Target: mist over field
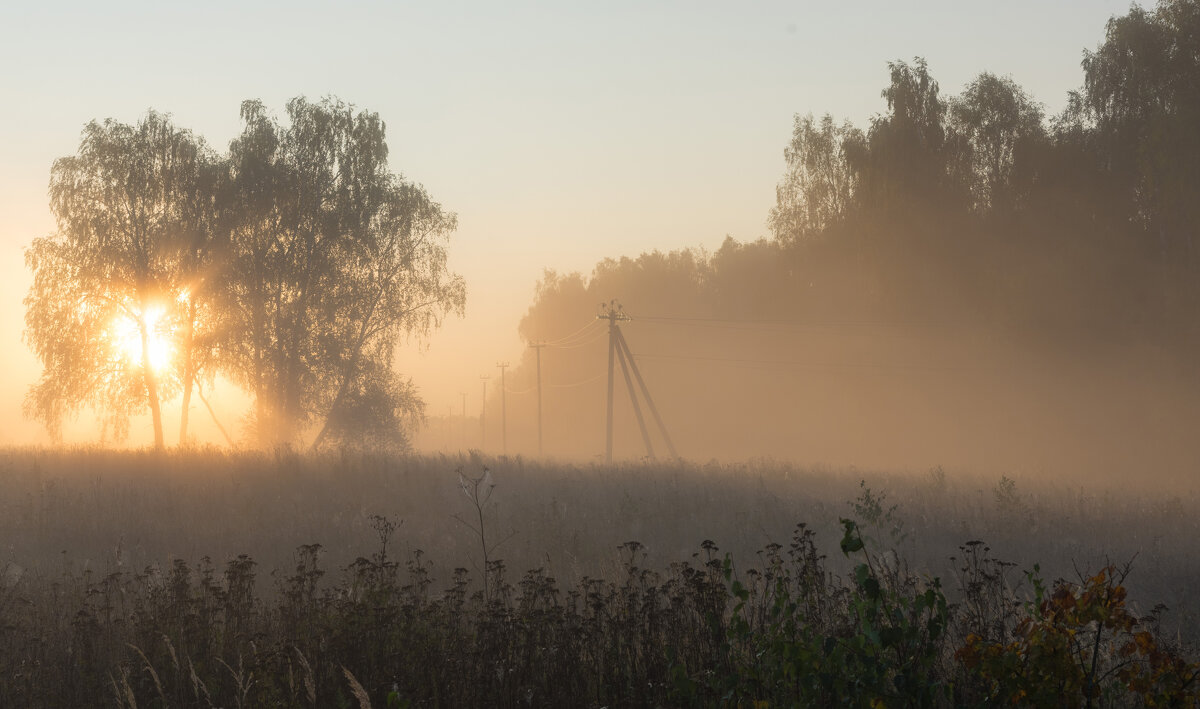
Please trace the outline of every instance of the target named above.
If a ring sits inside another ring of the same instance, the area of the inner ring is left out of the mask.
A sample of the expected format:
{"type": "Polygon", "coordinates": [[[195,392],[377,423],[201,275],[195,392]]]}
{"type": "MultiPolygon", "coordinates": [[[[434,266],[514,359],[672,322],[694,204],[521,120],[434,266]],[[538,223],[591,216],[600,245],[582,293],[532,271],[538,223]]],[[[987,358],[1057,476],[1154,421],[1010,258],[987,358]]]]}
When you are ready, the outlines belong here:
{"type": "Polygon", "coordinates": [[[1149,60],[1141,43],[1169,43],[1167,25],[1191,11],[1172,5],[1151,16],[1138,9],[1109,23],[1107,41],[1085,54],[1083,88],[1070,94],[1066,109],[1054,116],[1010,78],[982,72],[955,95],[942,91],[925,59],[889,63],[890,81],[881,92],[886,108],[864,126],[798,113],[768,222],[773,237],[745,242],[727,236],[718,248],[645,252],[602,260],[588,273],[546,270],[518,330],[528,346],[510,370],[498,364],[486,386],[491,398],[477,423],[462,406],[433,407],[417,446],[440,451],[468,447],[579,459],[652,457],[665,451],[664,426],[685,458],[734,460],[762,456],[838,465],[1026,472],[1095,480],[1120,479],[1136,469],[1142,481],[1185,482],[1196,468],[1197,373],[1196,365],[1196,182],[1192,90],[1167,56],[1149,60]],[[615,385],[615,443],[608,443],[608,398],[615,385]],[[649,422],[646,394],[663,416],[649,422]]]}
{"type": "Polygon", "coordinates": [[[1002,13],[971,6],[614,5],[598,8],[297,7],[287,17],[259,8],[78,7],[69,20],[37,7],[0,10],[0,58],[30,71],[10,78],[14,103],[0,125],[1,332],[8,332],[0,421],[0,706],[367,707],[482,706],[1198,706],[1200,697],[1198,498],[1200,387],[1200,0],[1160,0],[1154,5],[1010,3],[1002,13]]]}
{"type": "MultiPolygon", "coordinates": [[[[631,293],[641,305],[620,326],[680,456],[695,460],[765,457],[819,464],[922,472],[940,465],[962,473],[1052,474],[1063,479],[1116,481],[1135,468],[1145,484],[1184,482],[1196,465],[1197,376],[1182,347],[1156,339],[1161,333],[1119,337],[1085,330],[1077,323],[1045,325],[983,317],[984,306],[955,303],[954,313],[917,320],[921,312],[884,317],[876,308],[804,307],[816,287],[785,276],[772,285],[782,292],[749,304],[717,295],[730,292],[753,294],[766,280],[737,266],[792,257],[772,243],[738,244],[730,242],[708,259],[692,253],[654,254],[602,264],[591,279],[550,274],[521,328],[531,343],[547,342],[540,352],[543,451],[548,456],[591,461],[604,456],[608,345],[607,323],[588,313],[606,293],[631,293]]],[[[453,451],[465,447],[501,451],[501,421],[507,417],[507,452],[538,455],[538,352],[531,348],[506,373],[507,394],[490,389],[486,420],[431,410],[429,423],[414,439],[418,448],[453,451]]],[[[618,361],[615,373],[614,456],[629,459],[648,456],[618,361]]],[[[648,412],[643,413],[657,456],[667,455],[666,443],[648,412]]]]}

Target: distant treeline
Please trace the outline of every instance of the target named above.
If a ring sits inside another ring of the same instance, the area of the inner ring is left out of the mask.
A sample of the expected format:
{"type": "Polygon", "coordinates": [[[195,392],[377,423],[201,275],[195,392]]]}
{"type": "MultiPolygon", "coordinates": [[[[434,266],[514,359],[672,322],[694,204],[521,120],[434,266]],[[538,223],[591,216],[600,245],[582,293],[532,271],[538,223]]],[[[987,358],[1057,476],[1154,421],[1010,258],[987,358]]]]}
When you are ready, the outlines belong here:
{"type": "MultiPolygon", "coordinates": [[[[1109,22],[1104,42],[1083,57],[1084,86],[1069,95],[1067,109],[1052,118],[1012,79],[983,72],[957,96],[945,97],[924,59],[889,64],[890,84],[881,92],[888,108],[864,129],[826,116],[796,116],[792,139],[784,151],[786,166],[768,222],[775,239],[757,244],[726,243],[716,254],[652,254],[600,264],[591,278],[600,284],[621,273],[622,289],[612,294],[647,311],[662,312],[701,301],[714,316],[889,318],[899,320],[969,317],[1008,327],[1134,333],[1176,342],[1193,336],[1200,299],[1200,1],[1167,0],[1152,12],[1136,7],[1109,22]]],[[[522,329],[527,336],[553,331],[553,302],[565,288],[563,277],[549,275],[522,329]]]]}
{"type": "MultiPolygon", "coordinates": [[[[1200,308],[1200,1],[1171,0],[1110,19],[1103,42],[1083,55],[1083,87],[1069,95],[1066,109],[1052,117],[1012,79],[982,72],[956,96],[945,96],[924,59],[889,64],[890,80],[881,93],[887,108],[865,127],[799,114],[784,154],[786,167],[767,221],[774,238],[748,243],[728,239],[715,253],[688,250],[603,261],[589,276],[548,272],[519,331],[529,342],[567,337],[596,312],[597,303],[617,297],[635,319],[680,318],[711,326],[667,342],[666,328],[645,328],[634,335],[648,355],[657,351],[728,358],[797,359],[794,351],[738,335],[737,347],[720,320],[820,326],[861,324],[878,328],[943,328],[959,343],[980,330],[1005,339],[1087,349],[1099,342],[1140,343],[1185,362],[1197,343],[1200,308]]],[[[708,410],[734,410],[750,416],[757,405],[711,391],[746,374],[735,373],[674,386],[677,396],[707,396],[708,410]]],[[[602,360],[575,352],[561,359],[560,380],[574,381],[604,370],[602,360]]],[[[948,365],[939,344],[926,343],[923,366],[978,366],[980,358],[969,352],[948,365]]],[[[914,364],[889,344],[867,354],[873,365],[914,364]]],[[[841,362],[856,354],[845,347],[813,353],[805,362],[841,362]]],[[[532,353],[512,377],[523,388],[532,384],[532,353]]],[[[802,342],[811,343],[824,333],[808,331],[802,342]]],[[[679,372],[677,367],[657,378],[662,383],[679,372]]],[[[789,426],[772,414],[764,423],[789,426]]]]}
{"type": "Polygon", "coordinates": [[[203,391],[218,375],[242,387],[254,400],[246,420],[252,439],[269,446],[316,439],[313,445],[337,444],[406,447],[406,423],[420,414],[422,405],[409,382],[392,370],[393,352],[401,336],[425,333],[448,313],[462,311],[465,294],[463,281],[447,270],[445,244],[457,221],[421,188],[390,171],[383,120],[332,98],[315,103],[298,97],[287,104],[287,124],[280,124],[258,100],[242,103],[243,130],[220,155],[202,139],[153,110],[133,126],[110,120],[86,125],[77,155],[57,159],[51,173],[50,198],[58,229],[34,241],[25,256],[35,278],[26,300],[26,338],[45,368],[26,400],[26,410],[56,435],[63,419],[89,406],[102,413],[106,433],[122,440],[131,415],[151,412],[156,446],[165,445],[160,403],[181,397],[180,443],[186,442],[193,391],[208,408],[203,391]]]}

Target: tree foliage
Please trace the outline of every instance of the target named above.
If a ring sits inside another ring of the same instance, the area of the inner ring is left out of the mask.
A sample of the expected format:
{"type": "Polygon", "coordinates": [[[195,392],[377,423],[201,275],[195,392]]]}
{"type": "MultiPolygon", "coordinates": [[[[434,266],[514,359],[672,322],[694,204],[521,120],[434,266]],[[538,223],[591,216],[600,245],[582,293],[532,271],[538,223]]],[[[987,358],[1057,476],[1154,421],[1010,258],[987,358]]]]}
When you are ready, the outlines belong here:
{"type": "MultiPolygon", "coordinates": [[[[384,125],[378,116],[331,100],[315,103],[296,98],[287,105],[289,124],[281,127],[257,101],[243,104],[244,133],[231,145],[234,202],[238,204],[231,255],[235,274],[227,293],[232,330],[243,333],[229,365],[235,378],[256,394],[255,425],[262,440],[288,443],[316,420],[362,418],[355,406],[366,400],[353,394],[371,381],[374,393],[408,391],[394,382],[381,386],[378,371],[388,369],[399,339],[407,333],[426,333],[448,313],[461,311],[465,293],[463,282],[447,271],[445,243],[457,222],[423,191],[388,171],[384,125]]],[[[394,401],[409,416],[420,414],[412,396],[401,396],[394,401]]],[[[324,443],[328,427],[322,424],[316,443],[324,443]]]]}
{"type": "Polygon", "coordinates": [[[967,172],[961,177],[967,184],[971,194],[973,208],[982,211],[1011,207],[1018,195],[1014,193],[1013,174],[1020,151],[1029,149],[1031,142],[1044,138],[1042,109],[1011,79],[984,72],[967,85],[963,93],[950,103],[950,128],[952,135],[961,140],[962,159],[967,172]]]}
{"type": "Polygon", "coordinates": [[[1193,331],[1188,320],[1200,305],[1195,244],[1200,216],[1200,32],[1200,4],[1194,0],[1163,0],[1154,11],[1136,7],[1109,22],[1104,41],[1083,59],[1083,87],[1069,96],[1068,109],[1046,123],[1041,106],[1010,78],[982,72],[957,96],[945,98],[924,59],[889,64],[890,83],[882,92],[887,111],[873,118],[865,136],[850,125],[797,117],[769,224],[782,243],[806,241],[792,250],[798,261],[820,261],[840,252],[854,252],[860,263],[875,267],[881,303],[910,300],[913,311],[935,308],[945,292],[970,283],[974,309],[1011,323],[1047,320],[1090,328],[1105,320],[1171,338],[1193,331]]]}
{"type": "Polygon", "coordinates": [[[50,187],[51,204],[58,226],[56,233],[35,240],[26,257],[35,279],[26,301],[26,338],[46,368],[27,399],[27,410],[56,432],[62,416],[90,403],[104,408],[117,436],[125,434],[130,413],[147,406],[152,414],[156,446],[163,446],[160,401],[180,386],[178,372],[154,362],[153,341],[180,316],[176,305],[186,262],[209,239],[207,214],[214,182],[215,158],[200,139],[174,126],[166,116],[152,112],[133,127],[110,120],[85,126],[78,154],[58,160],[53,166],[50,187]],[[134,336],[139,341],[132,346],[121,340],[134,336]]]}
{"type": "Polygon", "coordinates": [[[222,375],[245,388],[255,399],[250,419],[260,444],[297,444],[317,428],[316,442],[406,445],[405,427],[422,413],[411,385],[391,371],[395,350],[406,336],[424,336],[448,314],[461,312],[465,297],[463,281],[446,268],[446,242],[457,223],[424,190],[389,170],[385,126],[380,117],[331,98],[315,103],[299,97],[287,103],[287,124],[280,124],[259,101],[242,104],[243,130],[223,156],[214,155],[201,141],[153,111],[135,127],[111,121],[86,127],[79,155],[56,161],[51,190],[59,231],[35,241],[26,256],[36,279],[27,301],[27,337],[47,369],[30,396],[28,408],[55,431],[63,416],[88,405],[106,411],[118,434],[125,434],[128,416],[148,407],[154,417],[156,445],[164,445],[158,401],[182,391],[181,441],[186,441],[188,408],[193,387],[222,375]],[[114,322],[129,316],[143,333],[141,358],[122,357],[114,322]],[[156,337],[170,343],[170,367],[147,366],[156,337]]]}
{"type": "Polygon", "coordinates": [[[790,241],[817,234],[833,225],[844,216],[855,193],[855,175],[847,158],[864,140],[863,134],[848,123],[837,125],[828,113],[817,123],[810,114],[804,117],[796,116],[792,140],[784,152],[787,170],[777,189],[777,205],[770,212],[769,225],[779,240],[790,241]]]}

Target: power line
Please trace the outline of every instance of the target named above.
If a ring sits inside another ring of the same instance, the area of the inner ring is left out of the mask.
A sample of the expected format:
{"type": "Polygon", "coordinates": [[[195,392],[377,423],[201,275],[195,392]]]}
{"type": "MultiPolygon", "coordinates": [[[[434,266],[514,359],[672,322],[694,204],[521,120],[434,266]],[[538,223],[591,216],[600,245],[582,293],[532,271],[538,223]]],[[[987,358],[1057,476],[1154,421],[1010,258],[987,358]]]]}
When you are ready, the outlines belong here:
{"type": "MultiPolygon", "coordinates": [[[[627,323],[632,320],[613,302],[602,304],[603,314],[574,331],[559,338],[530,344],[538,353],[538,381],[534,386],[520,390],[508,389],[505,385],[506,363],[499,363],[502,401],[502,451],[506,451],[506,394],[525,395],[537,390],[539,394],[539,450],[541,446],[540,415],[541,386],[559,389],[568,389],[587,385],[608,377],[606,441],[606,459],[611,461],[612,435],[613,377],[617,356],[623,354],[621,366],[636,409],[637,403],[630,376],[631,371],[636,377],[649,406],[670,447],[674,449],[633,360],[673,360],[717,363],[759,369],[799,369],[808,368],[945,371],[981,371],[979,367],[914,364],[840,361],[810,362],[791,360],[653,353],[633,354],[619,332],[618,322],[627,323]],[[565,383],[542,383],[540,377],[540,354],[543,347],[564,350],[592,347],[607,337],[609,341],[609,359],[607,372],[582,380],[565,383]],[[593,330],[599,320],[609,320],[609,327],[593,330]]],[[[663,325],[789,334],[805,330],[847,328],[851,329],[925,327],[964,327],[953,323],[919,322],[837,321],[824,322],[775,319],[739,319],[650,315],[639,316],[638,320],[663,325]]],[[[644,437],[649,435],[639,411],[635,411],[644,437]]],[[[481,410],[481,430],[484,424],[484,416],[481,410]]],[[[647,447],[653,457],[653,451],[647,439],[647,447]]],[[[486,380],[483,393],[486,398],[486,380]]]]}
{"type": "MultiPolygon", "coordinates": [[[[745,331],[781,332],[786,333],[795,332],[807,328],[811,329],[817,327],[816,325],[801,325],[796,323],[766,322],[761,323],[711,320],[684,320],[645,318],[639,320],[659,326],[664,325],[669,326],[680,327],[714,329],[723,329],[745,331]]],[[[827,324],[825,328],[836,327],[827,324]]]]}
{"type": "Polygon", "coordinates": [[[543,344],[554,346],[560,344],[565,343],[576,338],[587,330],[593,327],[597,324],[597,321],[593,319],[583,326],[574,332],[563,337],[552,340],[544,341],[543,344]]]}
{"type": "Polygon", "coordinates": [[[668,325],[773,331],[844,328],[882,328],[943,327],[962,328],[967,326],[958,323],[926,321],[922,322],[846,321],[809,321],[758,319],[734,319],[656,316],[639,316],[638,320],[668,325]]]}
{"type": "Polygon", "coordinates": [[[547,384],[547,386],[554,388],[572,388],[595,382],[606,377],[606,373],[602,373],[596,376],[583,380],[565,384],[547,384]]]}
{"type": "Polygon", "coordinates": [[[590,320],[576,330],[564,336],[548,340],[542,341],[548,344],[554,344],[564,342],[578,337],[583,333],[596,325],[596,320],[590,320]]]}
{"type": "Polygon", "coordinates": [[[639,354],[633,356],[639,359],[664,359],[701,361],[774,366],[774,367],[853,368],[902,369],[936,371],[980,371],[980,368],[959,366],[908,364],[894,364],[863,362],[806,362],[791,360],[769,360],[745,358],[708,357],[700,356],[660,354],[639,354]]]}
{"type": "Polygon", "coordinates": [[[590,338],[591,339],[573,344],[563,345],[545,344],[545,346],[560,350],[572,349],[576,349],[590,346],[605,339],[607,336],[607,332],[601,331],[590,338]]]}
{"type": "Polygon", "coordinates": [[[794,320],[772,319],[732,319],[670,316],[639,315],[638,320],[668,321],[691,322],[741,323],[784,324],[794,324],[798,322],[794,320]]]}
{"type": "MultiPolygon", "coordinates": [[[[598,381],[606,377],[606,372],[583,380],[574,382],[558,384],[552,383],[547,383],[543,385],[544,387],[557,388],[572,388],[584,385],[598,381]]],[[[515,395],[522,395],[527,394],[536,390],[536,386],[521,390],[516,390],[506,389],[507,393],[515,395]]]]}

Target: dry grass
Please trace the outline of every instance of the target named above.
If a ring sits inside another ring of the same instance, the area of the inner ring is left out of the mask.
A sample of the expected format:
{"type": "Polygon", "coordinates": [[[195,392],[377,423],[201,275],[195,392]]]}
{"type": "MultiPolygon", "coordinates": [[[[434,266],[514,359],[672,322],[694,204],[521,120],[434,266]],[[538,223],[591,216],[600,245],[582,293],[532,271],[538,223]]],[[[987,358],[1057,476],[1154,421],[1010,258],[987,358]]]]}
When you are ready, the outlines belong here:
{"type": "MultiPolygon", "coordinates": [[[[320,457],[195,451],[161,454],[81,449],[62,450],[12,449],[0,453],[0,564],[8,583],[27,574],[51,577],[63,570],[134,570],[209,557],[218,564],[244,553],[266,570],[291,568],[299,545],[320,543],[327,566],[342,567],[376,544],[375,516],[399,523],[392,550],[402,556],[420,548],[435,565],[434,576],[445,581],[456,566],[474,570],[483,563],[474,534],[455,519],[470,511],[456,471],[472,474],[489,467],[496,486],[486,521],[495,540],[506,539],[493,554],[514,570],[543,567],[562,581],[605,574],[620,562],[616,547],[632,539],[645,544],[649,566],[659,569],[691,555],[701,540],[710,539],[736,556],[748,559],[769,542],[785,542],[794,524],[803,520],[816,530],[836,530],[838,518],[855,512],[851,503],[862,495],[861,481],[884,498],[903,530],[897,549],[917,567],[945,577],[958,544],[984,539],[997,555],[1024,567],[1039,561],[1048,576],[1073,576],[1073,569],[1135,559],[1132,597],[1166,603],[1185,625],[1200,626],[1200,611],[1189,589],[1200,572],[1200,499],[1195,490],[1174,493],[1091,487],[1084,483],[1051,484],[1042,479],[983,479],[949,471],[896,474],[851,470],[808,469],[771,461],[734,464],[661,463],[584,466],[498,458],[431,456],[392,458],[356,455],[320,457]]],[[[830,544],[834,531],[821,535],[830,544]]]]}
{"type": "MultiPolygon", "coordinates": [[[[63,680],[81,696],[101,686],[121,705],[148,699],[164,703],[258,705],[281,692],[300,706],[335,697],[360,704],[382,695],[399,652],[407,662],[470,662],[520,646],[541,654],[550,640],[505,636],[541,628],[579,654],[555,671],[578,672],[577,662],[609,668],[578,685],[599,693],[624,691],[609,683],[634,649],[636,670],[652,676],[670,669],[658,653],[663,631],[726,597],[719,578],[680,571],[680,561],[702,568],[728,552],[743,570],[763,563],[765,546],[788,543],[797,522],[806,522],[834,575],[846,574],[850,563],[836,552],[840,517],[854,516],[889,569],[902,558],[916,571],[952,580],[962,563],[949,560],[967,540],[986,539],[995,556],[1027,569],[1038,561],[1048,581],[1135,558],[1126,586],[1136,609],[1166,602],[1165,635],[1194,644],[1199,608],[1190,595],[1200,569],[1196,545],[1200,500],[1188,494],[1056,486],[1020,478],[981,479],[939,470],[907,475],[812,469],[767,461],[734,465],[669,463],[587,466],[497,458],[425,456],[394,458],[355,455],[319,457],[190,451],[166,454],[75,449],[0,452],[1,618],[15,619],[3,646],[8,660],[24,657],[93,658],[63,680]],[[611,611],[658,597],[673,610],[636,618],[620,610],[607,630],[589,629],[589,603],[611,611]],[[465,492],[459,472],[474,476],[486,467],[495,486],[480,509],[465,492]],[[488,578],[499,592],[481,594],[484,559],[476,529],[488,530],[488,578]],[[506,584],[498,560],[514,574],[538,568],[514,588],[506,584]],[[617,645],[589,649],[580,639],[595,631],[617,645]],[[644,644],[622,650],[620,638],[637,632],[644,644]],[[349,644],[331,649],[331,636],[349,644]]],[[[700,657],[716,657],[701,623],[688,647],[700,657]]],[[[519,687],[554,687],[560,680],[547,676],[526,675],[519,687]]],[[[432,687],[471,693],[431,674],[432,687]]]]}

